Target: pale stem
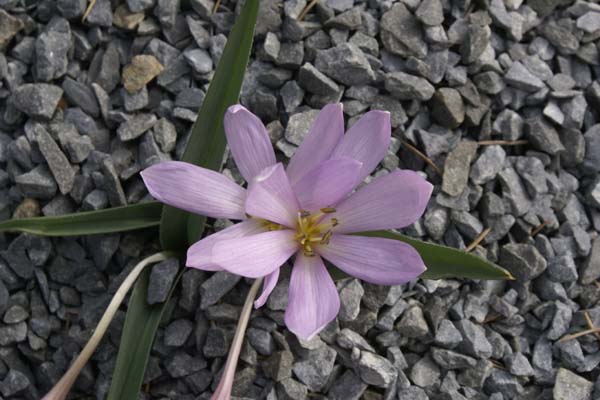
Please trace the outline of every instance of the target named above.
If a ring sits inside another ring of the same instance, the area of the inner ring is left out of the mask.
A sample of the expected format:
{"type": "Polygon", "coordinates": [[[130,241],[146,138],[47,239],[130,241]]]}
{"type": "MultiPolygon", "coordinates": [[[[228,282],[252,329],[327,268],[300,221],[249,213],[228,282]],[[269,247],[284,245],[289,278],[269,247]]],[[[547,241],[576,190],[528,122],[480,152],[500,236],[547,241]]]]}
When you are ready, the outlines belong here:
{"type": "Polygon", "coordinates": [[[248,293],[237,325],[236,330],[219,384],[210,400],[228,400],[230,399],[234,376],[246,330],[253,306],[254,299],[264,278],[258,278],[253,283],[248,293]]]}
{"type": "Polygon", "coordinates": [[[60,380],[41,400],[60,400],[65,399],[81,370],[89,359],[101,341],[110,323],[114,317],[126,295],[137,279],[140,274],[146,266],[166,259],[172,255],[167,252],[161,252],[148,257],[139,262],[132,270],[120,286],[111,301],[91,337],[81,352],[60,380]]]}

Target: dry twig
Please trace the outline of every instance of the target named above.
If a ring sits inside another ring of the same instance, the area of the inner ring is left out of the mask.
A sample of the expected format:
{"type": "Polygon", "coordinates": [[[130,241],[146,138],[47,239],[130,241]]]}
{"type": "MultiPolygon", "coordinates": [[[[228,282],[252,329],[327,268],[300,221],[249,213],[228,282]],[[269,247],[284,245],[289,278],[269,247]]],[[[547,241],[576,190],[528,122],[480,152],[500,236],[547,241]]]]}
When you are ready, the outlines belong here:
{"type": "Polygon", "coordinates": [[[511,141],[505,140],[485,140],[477,142],[479,146],[494,145],[503,145],[507,146],[524,145],[528,144],[528,140],[515,140],[511,141]]]}
{"type": "Polygon", "coordinates": [[[302,21],[311,9],[315,6],[318,1],[319,0],[311,0],[309,4],[304,8],[298,17],[298,21],[302,21]]]}
{"type": "Polygon", "coordinates": [[[404,140],[401,140],[401,143],[405,146],[416,155],[424,161],[430,166],[441,176],[442,172],[432,160],[414,146],[408,142],[404,140]]]}
{"type": "Polygon", "coordinates": [[[96,0],[91,0],[83,16],[81,21],[84,22],[87,18],[91,12],[93,8],[96,3],[96,0]]]}
{"type": "Polygon", "coordinates": [[[469,252],[473,250],[476,246],[480,244],[483,239],[490,233],[491,229],[491,227],[489,227],[485,229],[466,247],[465,252],[469,252]]]}

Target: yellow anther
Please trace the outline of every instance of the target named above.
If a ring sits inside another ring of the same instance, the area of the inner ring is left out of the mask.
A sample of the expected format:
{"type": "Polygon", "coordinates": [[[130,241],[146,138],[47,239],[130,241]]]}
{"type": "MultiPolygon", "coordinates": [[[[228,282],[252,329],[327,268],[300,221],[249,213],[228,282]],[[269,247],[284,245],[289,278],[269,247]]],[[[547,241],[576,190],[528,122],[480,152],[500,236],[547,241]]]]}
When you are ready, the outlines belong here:
{"type": "Polygon", "coordinates": [[[337,212],[336,211],[336,209],[332,207],[325,207],[320,209],[321,212],[326,214],[331,213],[337,212]]]}
{"type": "Polygon", "coordinates": [[[339,223],[339,220],[336,218],[331,218],[331,221],[332,227],[336,227],[339,223]]]}
{"type": "Polygon", "coordinates": [[[333,233],[330,229],[329,231],[326,232],[321,239],[320,244],[325,244],[325,245],[329,244],[330,239],[333,233]]]}

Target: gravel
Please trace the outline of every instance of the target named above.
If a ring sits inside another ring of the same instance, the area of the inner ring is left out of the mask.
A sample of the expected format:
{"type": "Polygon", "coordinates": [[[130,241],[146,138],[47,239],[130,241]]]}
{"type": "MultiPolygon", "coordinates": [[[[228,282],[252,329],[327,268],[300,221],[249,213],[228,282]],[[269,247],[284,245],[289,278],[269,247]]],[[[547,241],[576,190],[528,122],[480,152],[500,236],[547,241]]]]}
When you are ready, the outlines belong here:
{"type": "MultiPolygon", "coordinates": [[[[517,280],[508,282],[455,279],[419,280],[390,288],[349,279],[336,282],[341,303],[339,317],[310,342],[299,341],[283,326],[290,267],[286,267],[266,305],[253,312],[233,390],[237,398],[302,399],[314,396],[333,399],[504,399],[521,398],[596,399],[600,394],[598,345],[591,334],[558,344],[562,336],[588,329],[585,311],[595,326],[600,326],[600,237],[600,122],[600,77],[597,42],[600,8],[590,1],[497,0],[469,5],[436,0],[386,1],[322,0],[300,22],[299,16],[308,1],[262,0],[253,49],[240,101],[264,121],[280,162],[292,156],[323,105],[342,101],[348,127],[370,109],[390,110],[394,136],[387,155],[373,175],[379,176],[397,168],[419,170],[436,188],[423,218],[401,233],[463,249],[486,228],[492,229],[472,252],[506,267],[517,280]],[[439,174],[403,143],[417,147],[443,172],[439,174]]],[[[80,22],[88,3],[82,0],[61,0],[54,2],[0,2],[0,220],[102,209],[149,200],[138,171],[163,160],[180,158],[197,112],[202,103],[240,4],[225,0],[213,16],[214,1],[98,0],[84,23],[80,22]]],[[[39,239],[26,234],[0,234],[0,395],[6,399],[40,398],[60,377],[93,330],[115,290],[133,264],[159,247],[156,230],[90,236],[39,239]]],[[[222,271],[217,273],[186,269],[163,317],[145,378],[144,398],[208,398],[216,387],[250,281],[222,271]]],[[[120,311],[107,339],[83,372],[72,395],[77,398],[106,398],[124,315],[120,311]]],[[[163,303],[178,272],[178,260],[170,259],[152,267],[147,303],[163,303]]],[[[243,183],[229,153],[222,164],[226,174],[243,183]]],[[[224,229],[228,220],[209,221],[208,231],[224,229]]]]}

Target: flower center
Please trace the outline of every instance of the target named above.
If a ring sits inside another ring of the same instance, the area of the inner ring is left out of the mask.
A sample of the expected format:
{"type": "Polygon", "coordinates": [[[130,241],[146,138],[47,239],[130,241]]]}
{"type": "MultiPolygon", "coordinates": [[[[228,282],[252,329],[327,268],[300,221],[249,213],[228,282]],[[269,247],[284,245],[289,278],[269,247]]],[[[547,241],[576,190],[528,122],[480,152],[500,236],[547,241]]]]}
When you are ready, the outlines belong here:
{"type": "Polygon", "coordinates": [[[315,256],[313,245],[318,244],[327,245],[333,233],[332,228],[338,225],[339,221],[335,217],[329,218],[327,214],[335,213],[335,208],[329,207],[320,209],[318,213],[312,214],[307,211],[302,211],[298,213],[297,224],[297,231],[295,238],[301,246],[303,251],[306,256],[315,256]]]}

